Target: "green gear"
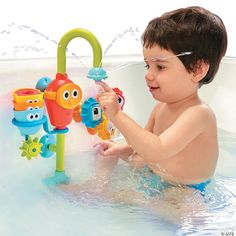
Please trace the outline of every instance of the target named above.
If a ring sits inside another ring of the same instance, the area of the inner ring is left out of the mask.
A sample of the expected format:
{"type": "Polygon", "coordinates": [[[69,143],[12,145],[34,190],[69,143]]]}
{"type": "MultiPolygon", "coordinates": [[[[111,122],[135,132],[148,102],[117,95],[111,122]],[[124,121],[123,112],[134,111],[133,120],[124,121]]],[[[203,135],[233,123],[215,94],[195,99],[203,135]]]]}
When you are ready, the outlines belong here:
{"type": "Polygon", "coordinates": [[[27,157],[28,160],[30,160],[34,157],[36,157],[39,153],[40,155],[41,148],[43,144],[39,142],[39,140],[36,136],[33,140],[31,136],[29,136],[27,140],[23,142],[23,145],[18,149],[23,150],[21,154],[22,157],[27,157]]]}

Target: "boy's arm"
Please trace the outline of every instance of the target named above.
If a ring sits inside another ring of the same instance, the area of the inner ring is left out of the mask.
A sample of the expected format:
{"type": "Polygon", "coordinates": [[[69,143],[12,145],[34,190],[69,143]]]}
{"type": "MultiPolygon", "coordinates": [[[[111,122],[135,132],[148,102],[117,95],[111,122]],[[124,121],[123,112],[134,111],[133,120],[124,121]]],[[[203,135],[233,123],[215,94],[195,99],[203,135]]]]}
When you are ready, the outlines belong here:
{"type": "Polygon", "coordinates": [[[112,121],[117,128],[119,129],[126,139],[127,143],[147,162],[155,162],[172,157],[180,152],[190,143],[198,136],[205,131],[212,121],[212,116],[209,112],[208,108],[203,106],[198,106],[190,108],[183,113],[170,127],[159,136],[156,135],[142,128],[128,116],[124,112],[120,111],[113,117],[112,121]]]}
{"type": "MultiPolygon", "coordinates": [[[[107,156],[116,154],[120,154],[128,156],[132,154],[134,150],[133,150],[129,144],[125,143],[114,143],[110,141],[104,141],[102,142],[98,142],[94,145],[96,146],[100,145],[101,148],[102,146],[103,153],[101,153],[102,155],[107,156]]],[[[156,107],[155,107],[148,120],[147,124],[145,125],[145,129],[150,132],[153,132],[154,121],[155,115],[156,107]]]]}
{"type": "Polygon", "coordinates": [[[192,107],[183,112],[179,118],[166,130],[159,136],[155,135],[149,129],[154,121],[152,118],[154,116],[155,112],[151,115],[151,122],[147,124],[148,131],[140,126],[126,114],[120,110],[117,101],[117,97],[110,87],[103,82],[99,82],[99,84],[105,91],[98,98],[99,102],[105,113],[108,119],[110,119],[123,135],[130,146],[147,162],[155,162],[172,157],[180,152],[198,136],[206,130],[214,121],[213,114],[210,112],[208,107],[204,105],[192,107]]]}
{"type": "MultiPolygon", "coordinates": [[[[155,115],[158,105],[153,109],[153,110],[150,116],[146,125],[145,124],[145,129],[150,132],[153,132],[155,115]]],[[[123,154],[125,154],[129,156],[130,155],[134,152],[134,149],[127,143],[123,143],[125,144],[120,144],[123,149],[123,154]]]]}

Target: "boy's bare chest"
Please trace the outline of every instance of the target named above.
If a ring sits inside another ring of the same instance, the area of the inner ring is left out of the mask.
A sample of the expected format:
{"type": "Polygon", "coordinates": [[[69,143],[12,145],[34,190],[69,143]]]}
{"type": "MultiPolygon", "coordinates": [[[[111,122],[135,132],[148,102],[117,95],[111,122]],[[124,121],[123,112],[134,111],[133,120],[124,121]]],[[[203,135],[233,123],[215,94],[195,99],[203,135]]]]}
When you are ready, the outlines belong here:
{"type": "Polygon", "coordinates": [[[181,111],[173,111],[165,110],[165,109],[158,112],[155,117],[155,120],[153,132],[154,134],[159,135],[162,133],[172,125],[173,125],[181,113],[181,111]]]}

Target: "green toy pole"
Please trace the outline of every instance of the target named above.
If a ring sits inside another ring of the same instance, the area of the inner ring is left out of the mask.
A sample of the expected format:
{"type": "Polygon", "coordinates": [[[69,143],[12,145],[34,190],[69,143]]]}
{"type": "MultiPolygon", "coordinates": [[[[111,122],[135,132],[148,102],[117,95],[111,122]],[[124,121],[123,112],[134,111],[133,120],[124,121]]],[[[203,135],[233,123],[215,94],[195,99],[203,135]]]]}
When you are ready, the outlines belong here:
{"type": "MultiPolygon", "coordinates": [[[[66,74],[66,48],[69,42],[76,37],[83,38],[89,42],[93,50],[93,67],[96,69],[95,78],[92,72],[89,78],[94,78],[92,79],[100,78],[106,78],[106,74],[104,70],[96,70],[101,67],[102,63],[102,50],[100,44],[94,35],[90,32],[84,29],[77,28],[69,31],[62,37],[58,45],[57,54],[57,74],[62,74],[62,75],[66,74]]],[[[65,161],[65,134],[68,130],[67,128],[64,133],[64,131],[57,130],[56,141],[56,145],[49,145],[49,150],[56,152],[56,167],[55,176],[48,178],[44,181],[46,185],[55,185],[63,183],[68,183],[70,178],[65,174],[64,159],[65,161]]]]}
{"type": "Polygon", "coordinates": [[[64,170],[64,155],[65,149],[64,151],[65,143],[65,134],[57,134],[56,143],[56,157],[57,155],[56,162],[56,171],[61,172],[65,171],[64,170]]]}
{"type": "Polygon", "coordinates": [[[66,48],[69,42],[73,39],[77,37],[83,38],[89,42],[93,50],[93,67],[101,67],[102,63],[102,49],[100,44],[97,39],[91,32],[84,29],[77,28],[69,31],[62,37],[58,45],[57,54],[57,72],[62,74],[66,73],[66,48]]]}
{"type": "MultiPolygon", "coordinates": [[[[62,37],[58,45],[57,54],[57,73],[64,74],[66,73],[66,48],[69,42],[73,39],[77,37],[83,38],[89,42],[93,50],[93,67],[101,67],[102,63],[102,49],[100,44],[95,36],[90,32],[84,29],[77,28],[69,31],[62,37]]],[[[65,138],[65,134],[57,134],[56,149],[56,172],[64,172],[64,154],[65,138]]]]}

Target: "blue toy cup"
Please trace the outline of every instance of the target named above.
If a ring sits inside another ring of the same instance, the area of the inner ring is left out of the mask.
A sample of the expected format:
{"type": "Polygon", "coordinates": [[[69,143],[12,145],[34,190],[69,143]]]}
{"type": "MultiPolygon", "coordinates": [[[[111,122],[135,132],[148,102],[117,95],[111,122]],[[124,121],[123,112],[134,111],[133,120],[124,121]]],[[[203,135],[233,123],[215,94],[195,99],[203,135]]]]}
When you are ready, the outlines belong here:
{"type": "Polygon", "coordinates": [[[12,123],[18,127],[22,136],[35,134],[37,132],[40,130],[42,124],[46,122],[46,116],[44,116],[44,106],[43,108],[31,109],[27,110],[19,111],[14,110],[14,114],[15,118],[12,121],[12,123]]]}
{"type": "Polygon", "coordinates": [[[43,108],[31,109],[27,110],[19,111],[14,110],[14,115],[16,120],[20,122],[32,122],[40,120],[43,118],[44,110],[44,106],[43,108]]]}

